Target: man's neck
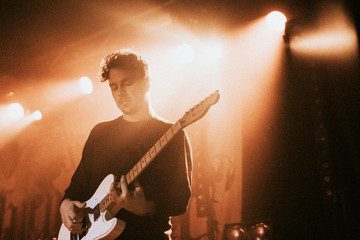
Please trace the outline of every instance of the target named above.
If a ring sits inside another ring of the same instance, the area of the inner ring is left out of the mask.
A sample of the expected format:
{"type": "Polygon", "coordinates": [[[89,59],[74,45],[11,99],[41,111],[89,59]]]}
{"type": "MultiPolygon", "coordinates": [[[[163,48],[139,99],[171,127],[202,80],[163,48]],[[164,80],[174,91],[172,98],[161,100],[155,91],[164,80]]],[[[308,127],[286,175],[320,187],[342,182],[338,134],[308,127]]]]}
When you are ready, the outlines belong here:
{"type": "Polygon", "coordinates": [[[123,114],[124,121],[125,120],[131,122],[135,122],[147,120],[152,118],[156,116],[156,114],[152,115],[153,114],[135,114],[131,115],[123,114]]]}
{"type": "Polygon", "coordinates": [[[144,107],[135,113],[131,114],[125,114],[124,112],[123,116],[124,120],[131,122],[135,122],[147,120],[153,118],[157,116],[157,115],[152,106],[150,105],[152,104],[147,104],[144,107]]]}

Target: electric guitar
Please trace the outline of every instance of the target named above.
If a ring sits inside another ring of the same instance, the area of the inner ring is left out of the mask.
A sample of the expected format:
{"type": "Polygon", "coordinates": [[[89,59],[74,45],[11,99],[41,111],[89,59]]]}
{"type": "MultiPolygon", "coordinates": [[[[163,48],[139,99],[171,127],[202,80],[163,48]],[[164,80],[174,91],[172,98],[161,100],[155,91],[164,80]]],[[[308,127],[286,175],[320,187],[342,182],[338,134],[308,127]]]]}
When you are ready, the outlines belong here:
{"type": "MultiPolygon", "coordinates": [[[[86,226],[87,230],[83,235],[72,234],[62,223],[58,236],[58,240],[96,240],[100,239],[105,240],[112,240],[118,237],[124,230],[126,223],[120,219],[115,217],[116,213],[121,209],[120,205],[110,200],[109,190],[113,182],[116,181],[116,176],[110,173],[101,183],[91,198],[86,203],[85,215],[83,219],[84,226],[86,226]]],[[[210,107],[218,102],[220,95],[218,90],[217,90],[184,114],[184,116],[171,126],[166,132],[134,166],[125,176],[128,184],[133,183],[138,176],[143,172],[158,155],[172,138],[182,129],[203,117],[208,111],[210,107]]]]}

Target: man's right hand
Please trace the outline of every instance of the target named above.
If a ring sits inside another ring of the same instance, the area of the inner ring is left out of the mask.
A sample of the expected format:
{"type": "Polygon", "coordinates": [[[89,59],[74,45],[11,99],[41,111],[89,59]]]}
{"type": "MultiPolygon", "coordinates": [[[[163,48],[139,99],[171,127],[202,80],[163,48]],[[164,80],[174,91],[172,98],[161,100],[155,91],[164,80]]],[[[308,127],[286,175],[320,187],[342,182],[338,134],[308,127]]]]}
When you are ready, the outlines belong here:
{"type": "Polygon", "coordinates": [[[83,227],[82,218],[83,220],[86,204],[87,203],[82,203],[78,201],[73,201],[67,198],[63,200],[60,206],[60,212],[62,220],[62,221],[69,231],[75,234],[82,234],[87,229],[83,227]]]}

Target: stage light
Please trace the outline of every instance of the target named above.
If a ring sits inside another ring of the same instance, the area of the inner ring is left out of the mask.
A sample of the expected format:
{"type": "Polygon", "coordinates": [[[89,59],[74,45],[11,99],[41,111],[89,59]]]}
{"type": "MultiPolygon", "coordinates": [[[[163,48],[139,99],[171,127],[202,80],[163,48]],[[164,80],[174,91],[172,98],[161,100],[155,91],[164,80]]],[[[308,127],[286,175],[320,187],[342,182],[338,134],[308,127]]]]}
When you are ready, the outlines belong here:
{"type": "Polygon", "coordinates": [[[191,63],[194,59],[195,54],[193,48],[188,44],[182,44],[178,46],[176,52],[176,56],[179,62],[184,63],[191,63]]]}
{"type": "Polygon", "coordinates": [[[318,19],[310,21],[302,19],[293,20],[287,27],[289,46],[293,53],[318,58],[325,60],[336,59],[357,58],[358,48],[358,41],[356,32],[356,28],[352,20],[341,6],[331,4],[327,4],[323,11],[320,11],[318,19]]]}
{"type": "Polygon", "coordinates": [[[284,14],[278,11],[274,11],[270,13],[269,13],[266,18],[266,23],[270,30],[277,31],[281,32],[284,31],[286,22],[287,20],[284,14]]]}
{"type": "Polygon", "coordinates": [[[81,90],[84,94],[91,94],[93,90],[93,86],[91,81],[88,77],[84,76],[82,77],[81,77],[79,81],[79,85],[81,90]]]}
{"type": "Polygon", "coordinates": [[[42,113],[38,110],[32,113],[32,115],[33,119],[36,120],[41,120],[42,118],[42,113]]]}
{"type": "Polygon", "coordinates": [[[248,237],[244,228],[243,228],[239,225],[235,225],[228,228],[225,230],[224,239],[227,240],[248,240],[248,237]]]}
{"type": "Polygon", "coordinates": [[[12,119],[16,120],[20,119],[24,117],[24,109],[21,104],[17,103],[13,103],[9,105],[7,110],[8,116],[12,119]]]}
{"type": "Polygon", "coordinates": [[[250,222],[246,222],[227,224],[224,225],[223,240],[267,240],[271,239],[270,225],[261,221],[252,221],[250,222]]]}
{"type": "Polygon", "coordinates": [[[252,226],[249,232],[249,236],[251,240],[268,240],[270,236],[270,229],[268,225],[264,223],[259,223],[257,224],[252,226]]]}
{"type": "Polygon", "coordinates": [[[324,29],[303,34],[299,37],[293,40],[290,44],[291,49],[308,55],[319,56],[323,57],[324,56],[347,56],[346,54],[350,55],[355,52],[356,48],[356,33],[351,29],[344,27],[345,28],[329,30],[324,29]]]}

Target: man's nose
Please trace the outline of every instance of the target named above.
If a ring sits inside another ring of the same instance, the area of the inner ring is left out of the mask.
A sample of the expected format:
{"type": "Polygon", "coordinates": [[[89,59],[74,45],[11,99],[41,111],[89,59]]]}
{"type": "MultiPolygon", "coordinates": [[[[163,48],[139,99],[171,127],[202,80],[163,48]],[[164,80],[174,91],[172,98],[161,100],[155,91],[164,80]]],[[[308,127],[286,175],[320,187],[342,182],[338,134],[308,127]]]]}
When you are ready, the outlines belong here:
{"type": "Polygon", "coordinates": [[[119,87],[117,90],[117,95],[120,96],[124,96],[126,92],[124,88],[123,87],[119,87]]]}

